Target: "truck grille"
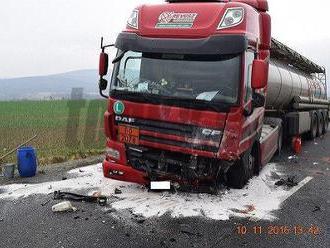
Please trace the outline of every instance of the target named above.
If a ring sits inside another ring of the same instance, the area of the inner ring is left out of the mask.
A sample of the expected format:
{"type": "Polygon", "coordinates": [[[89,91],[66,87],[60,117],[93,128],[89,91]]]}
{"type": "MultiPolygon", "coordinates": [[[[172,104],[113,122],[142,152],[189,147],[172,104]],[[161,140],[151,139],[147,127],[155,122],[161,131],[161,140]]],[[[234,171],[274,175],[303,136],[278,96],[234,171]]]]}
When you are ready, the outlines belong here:
{"type": "Polygon", "coordinates": [[[217,131],[214,135],[209,135],[205,134],[205,130],[211,130],[206,128],[185,124],[179,124],[168,122],[149,120],[142,119],[138,118],[126,118],[126,120],[130,119],[130,123],[124,122],[124,117],[116,117],[115,123],[118,127],[119,124],[131,125],[139,128],[140,132],[140,140],[155,143],[169,145],[198,150],[210,152],[217,152],[219,148],[222,132],[219,130],[212,130],[217,131]]]}

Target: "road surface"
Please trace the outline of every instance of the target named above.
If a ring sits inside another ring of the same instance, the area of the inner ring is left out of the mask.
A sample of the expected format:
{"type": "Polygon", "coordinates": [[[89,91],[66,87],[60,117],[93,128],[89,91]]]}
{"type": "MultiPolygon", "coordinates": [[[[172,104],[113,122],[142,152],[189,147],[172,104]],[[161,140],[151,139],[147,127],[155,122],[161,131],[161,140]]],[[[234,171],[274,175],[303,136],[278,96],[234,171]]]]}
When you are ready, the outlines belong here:
{"type": "Polygon", "coordinates": [[[222,192],[222,196],[206,196],[202,194],[191,194],[183,193],[173,194],[165,192],[157,193],[148,192],[141,187],[119,182],[111,182],[111,186],[107,186],[108,180],[100,177],[101,173],[99,167],[77,169],[72,173],[66,173],[69,168],[56,166],[46,169],[35,178],[27,179],[18,178],[10,182],[0,178],[0,247],[151,247],[298,247],[330,247],[329,233],[330,229],[330,196],[329,192],[330,184],[330,134],[313,142],[304,142],[302,154],[294,158],[289,150],[274,158],[269,168],[276,166],[275,172],[256,178],[242,191],[232,190],[222,192]],[[72,203],[79,209],[75,212],[61,213],[52,213],[51,206],[59,202],[52,199],[52,190],[64,188],[72,192],[87,193],[101,191],[109,196],[109,202],[106,208],[93,203],[77,202],[72,203]],[[299,184],[293,187],[281,186],[272,186],[282,178],[286,179],[290,176],[295,176],[294,181],[299,184]],[[122,190],[124,194],[112,195],[114,185],[122,190]],[[243,204],[251,201],[250,205],[243,204]],[[269,179],[269,174],[274,177],[269,179]],[[109,192],[103,191],[109,188],[109,192]]]}

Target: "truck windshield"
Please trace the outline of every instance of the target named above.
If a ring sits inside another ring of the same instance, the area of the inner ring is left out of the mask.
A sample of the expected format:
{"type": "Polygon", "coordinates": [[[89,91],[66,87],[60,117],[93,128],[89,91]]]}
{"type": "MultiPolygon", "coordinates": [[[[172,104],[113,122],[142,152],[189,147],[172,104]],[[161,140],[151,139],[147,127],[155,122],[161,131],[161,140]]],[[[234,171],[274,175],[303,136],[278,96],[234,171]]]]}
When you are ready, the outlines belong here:
{"type": "Polygon", "coordinates": [[[111,88],[111,93],[117,92],[122,95],[132,93],[136,95],[140,94],[144,96],[162,98],[194,101],[202,102],[223,103],[232,104],[237,103],[239,83],[240,79],[241,55],[181,55],[169,54],[143,53],[130,51],[124,52],[118,51],[123,56],[115,65],[111,88]]]}

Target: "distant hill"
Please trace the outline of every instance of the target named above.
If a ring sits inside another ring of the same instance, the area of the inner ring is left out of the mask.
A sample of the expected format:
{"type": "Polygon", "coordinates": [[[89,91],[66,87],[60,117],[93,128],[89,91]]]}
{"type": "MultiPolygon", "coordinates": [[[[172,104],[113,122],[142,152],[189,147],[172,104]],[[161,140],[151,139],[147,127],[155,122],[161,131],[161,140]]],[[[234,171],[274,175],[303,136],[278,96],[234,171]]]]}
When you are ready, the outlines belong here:
{"type": "Polygon", "coordinates": [[[77,97],[77,95],[82,94],[83,98],[99,98],[98,89],[98,74],[97,70],[91,69],[86,70],[80,70],[57,74],[41,76],[28,77],[4,79],[0,79],[0,100],[16,100],[29,99],[33,100],[40,99],[54,99],[71,98],[71,96],[77,97]]]}

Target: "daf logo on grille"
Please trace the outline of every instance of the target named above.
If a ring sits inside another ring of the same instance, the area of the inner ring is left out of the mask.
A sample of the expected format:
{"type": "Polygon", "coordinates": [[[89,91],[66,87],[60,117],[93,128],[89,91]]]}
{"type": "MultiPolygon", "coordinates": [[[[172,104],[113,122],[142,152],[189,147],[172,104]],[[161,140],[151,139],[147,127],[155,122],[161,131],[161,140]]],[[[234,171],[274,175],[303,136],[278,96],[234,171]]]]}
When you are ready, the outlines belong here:
{"type": "Polygon", "coordinates": [[[120,122],[131,123],[135,122],[135,118],[125,117],[119,116],[115,116],[115,120],[120,122]]]}
{"type": "Polygon", "coordinates": [[[221,135],[221,131],[209,129],[202,129],[202,134],[206,136],[217,136],[221,135]]]}

